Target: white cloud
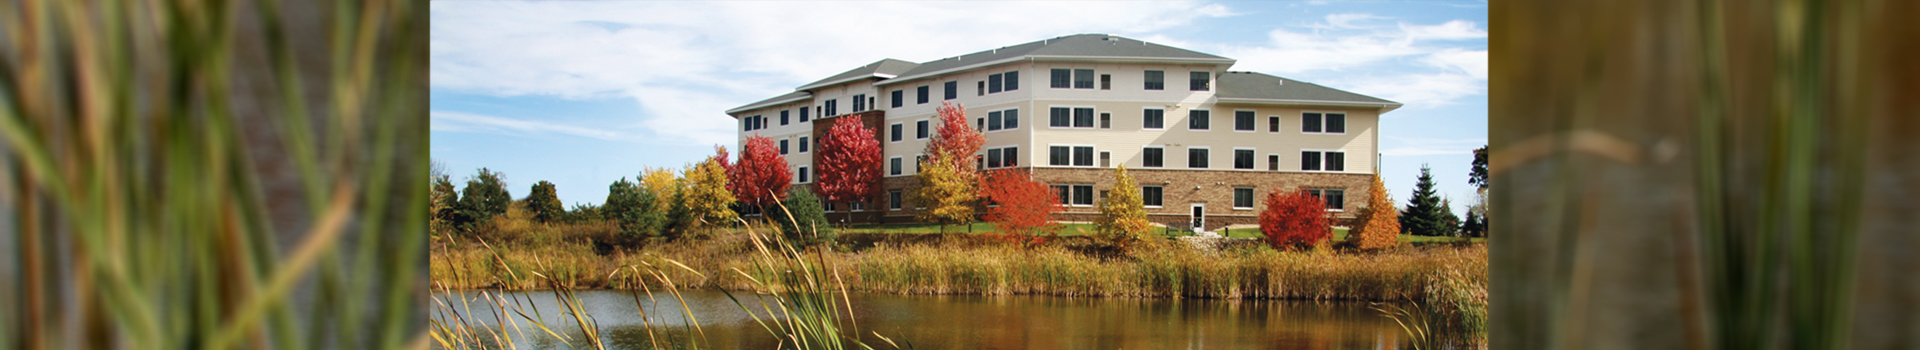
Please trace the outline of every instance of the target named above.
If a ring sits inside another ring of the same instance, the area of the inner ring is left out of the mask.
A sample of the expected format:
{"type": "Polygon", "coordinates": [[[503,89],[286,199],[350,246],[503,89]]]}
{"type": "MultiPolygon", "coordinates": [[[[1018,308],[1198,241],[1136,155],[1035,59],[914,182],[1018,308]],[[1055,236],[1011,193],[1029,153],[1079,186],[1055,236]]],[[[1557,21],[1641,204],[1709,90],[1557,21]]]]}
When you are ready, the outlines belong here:
{"type": "Polygon", "coordinates": [[[1458,70],[1481,80],[1486,80],[1488,76],[1488,65],[1487,57],[1488,51],[1484,50],[1471,51],[1462,49],[1448,49],[1433,53],[1422,59],[1426,63],[1451,70],[1458,70]]]}
{"type": "Polygon", "coordinates": [[[1330,14],[1325,17],[1326,22],[1335,28],[1366,28],[1353,22],[1359,21],[1379,19],[1384,19],[1384,17],[1375,16],[1370,14],[1362,13],[1341,13],[1337,14],[1330,14]]]}
{"type": "Polygon", "coordinates": [[[1386,136],[1384,137],[1389,143],[1397,145],[1393,147],[1384,147],[1380,154],[1387,156],[1453,155],[1471,154],[1473,150],[1484,146],[1488,143],[1486,138],[1460,138],[1456,139],[1444,138],[1421,138],[1386,136]]]}
{"type": "Polygon", "coordinates": [[[1400,28],[1411,39],[1460,40],[1483,39],[1488,36],[1486,31],[1478,28],[1476,23],[1463,20],[1454,20],[1439,25],[1427,26],[1401,24],[1400,28]]]}
{"type": "Polygon", "coordinates": [[[1219,50],[1225,56],[1240,60],[1233,69],[1258,71],[1299,79],[1304,75],[1326,77],[1315,83],[1404,103],[1411,108],[1427,108],[1461,103],[1460,98],[1485,94],[1487,77],[1487,50],[1458,41],[1484,39],[1487,33],[1474,22],[1457,20],[1435,25],[1401,23],[1391,26],[1366,26],[1359,22],[1386,19],[1363,13],[1344,13],[1325,16],[1325,22],[1303,25],[1311,31],[1295,31],[1283,28],[1270,31],[1266,43],[1250,46],[1226,46],[1219,50]],[[1423,69],[1405,63],[1417,62],[1436,69],[1423,69]]]}
{"type": "Polygon", "coordinates": [[[608,140],[617,140],[628,139],[629,135],[618,132],[592,128],[515,119],[467,113],[440,111],[430,111],[430,129],[437,131],[483,132],[523,136],[541,134],[559,134],[608,140]]]}
{"type": "Polygon", "coordinates": [[[1485,94],[1486,86],[1485,79],[1466,74],[1454,73],[1431,73],[1427,74],[1410,74],[1383,76],[1373,76],[1355,79],[1345,83],[1343,89],[1386,99],[1419,108],[1428,108],[1460,103],[1460,99],[1465,97],[1485,94]]]}

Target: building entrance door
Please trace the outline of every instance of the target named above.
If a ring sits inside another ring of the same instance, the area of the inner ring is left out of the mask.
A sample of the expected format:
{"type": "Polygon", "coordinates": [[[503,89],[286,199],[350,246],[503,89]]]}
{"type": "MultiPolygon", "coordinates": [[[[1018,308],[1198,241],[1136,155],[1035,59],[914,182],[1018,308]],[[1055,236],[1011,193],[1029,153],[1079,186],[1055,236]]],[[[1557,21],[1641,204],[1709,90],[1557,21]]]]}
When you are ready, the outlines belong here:
{"type": "Polygon", "coordinates": [[[1197,233],[1205,231],[1205,216],[1204,218],[1205,207],[1205,203],[1193,203],[1191,208],[1191,223],[1193,232],[1197,233]]]}

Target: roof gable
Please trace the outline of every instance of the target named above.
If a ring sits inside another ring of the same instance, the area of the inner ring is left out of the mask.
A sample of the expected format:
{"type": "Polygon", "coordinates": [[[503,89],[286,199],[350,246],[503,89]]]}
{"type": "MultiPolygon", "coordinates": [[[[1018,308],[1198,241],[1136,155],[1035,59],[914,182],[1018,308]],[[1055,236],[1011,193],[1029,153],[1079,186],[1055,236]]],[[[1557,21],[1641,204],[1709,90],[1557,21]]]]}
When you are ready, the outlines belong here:
{"type": "Polygon", "coordinates": [[[1399,103],[1379,98],[1327,87],[1311,83],[1279,77],[1262,73],[1230,71],[1220,76],[1216,96],[1223,99],[1253,99],[1266,100],[1343,102],[1360,104],[1399,105],[1399,103]]]}

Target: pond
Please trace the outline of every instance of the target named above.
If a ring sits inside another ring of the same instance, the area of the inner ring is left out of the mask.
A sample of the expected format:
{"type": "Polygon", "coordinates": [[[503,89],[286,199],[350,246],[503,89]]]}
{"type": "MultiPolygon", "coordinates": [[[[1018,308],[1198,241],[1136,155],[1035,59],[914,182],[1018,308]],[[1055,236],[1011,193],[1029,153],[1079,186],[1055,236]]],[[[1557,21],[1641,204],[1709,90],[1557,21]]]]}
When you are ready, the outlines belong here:
{"type": "MultiPolygon", "coordinates": [[[[1397,349],[1407,342],[1399,325],[1360,302],[1086,298],[1039,296],[912,296],[854,293],[850,297],[862,341],[881,349],[892,348],[871,334],[875,331],[905,346],[908,341],[917,349],[1397,349]]],[[[641,292],[597,290],[576,292],[610,349],[651,349],[652,340],[634,301],[637,295],[646,306],[654,337],[664,344],[684,344],[689,331],[679,303],[668,293],[656,293],[657,307],[641,292]]],[[[704,349],[773,349],[777,340],[723,293],[715,291],[689,291],[682,294],[706,337],[704,349]]],[[[566,344],[516,316],[495,314],[494,305],[481,299],[466,303],[445,293],[435,295],[476,326],[500,332],[498,317],[507,317],[519,330],[509,332],[518,348],[568,348],[566,344]]],[[[548,327],[580,342],[584,334],[564,311],[551,291],[503,293],[531,315],[536,308],[548,327]]],[[[742,301],[758,309],[752,294],[736,294],[742,301]]],[[[448,317],[437,305],[432,317],[444,322],[448,317]]],[[[479,291],[457,293],[476,300],[479,291]]]]}

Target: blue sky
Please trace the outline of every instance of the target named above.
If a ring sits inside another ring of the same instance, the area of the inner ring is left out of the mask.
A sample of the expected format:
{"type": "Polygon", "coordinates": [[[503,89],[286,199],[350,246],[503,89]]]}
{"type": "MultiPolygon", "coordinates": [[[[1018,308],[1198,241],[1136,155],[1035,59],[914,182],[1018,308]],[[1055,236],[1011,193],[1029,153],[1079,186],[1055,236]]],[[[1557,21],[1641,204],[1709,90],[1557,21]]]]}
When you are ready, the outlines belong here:
{"type": "Polygon", "coordinates": [[[1487,10],[1485,1],[1340,2],[1336,1],[1262,2],[498,2],[433,1],[431,7],[431,156],[451,173],[459,186],[481,166],[504,173],[512,195],[524,198],[533,182],[555,182],[560,199],[567,204],[603,202],[610,183],[650,167],[678,168],[712,154],[714,144],[733,144],[735,122],[722,111],[791,91],[794,87],[886,57],[921,62],[1081,32],[1114,34],[1238,59],[1232,70],[1262,72],[1397,101],[1407,106],[1384,115],[1381,129],[1382,175],[1397,204],[1404,206],[1423,162],[1430,165],[1441,191],[1461,214],[1475,196],[1466,181],[1472,150],[1487,143],[1487,10]]]}

